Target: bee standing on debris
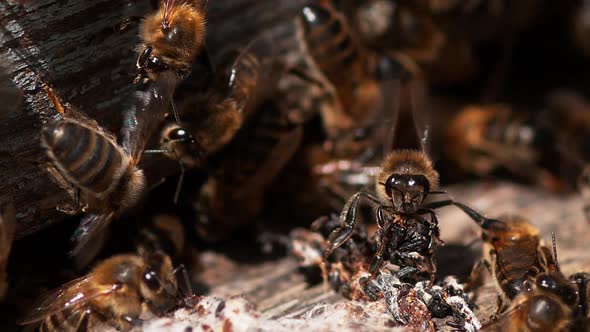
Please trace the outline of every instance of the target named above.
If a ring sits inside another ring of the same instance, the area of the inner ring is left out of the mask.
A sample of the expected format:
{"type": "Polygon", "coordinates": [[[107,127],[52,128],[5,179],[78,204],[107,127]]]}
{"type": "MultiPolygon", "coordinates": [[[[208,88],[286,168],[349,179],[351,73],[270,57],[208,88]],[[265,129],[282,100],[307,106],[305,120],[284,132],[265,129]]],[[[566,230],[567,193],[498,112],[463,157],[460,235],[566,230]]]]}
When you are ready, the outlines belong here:
{"type": "Polygon", "coordinates": [[[123,331],[128,331],[141,323],[140,316],[146,309],[157,315],[161,315],[174,307],[178,302],[177,282],[170,258],[161,252],[157,252],[142,256],[130,255],[120,255],[112,257],[103,261],[93,268],[89,274],[69,282],[54,290],[44,297],[24,319],[18,322],[23,325],[39,323],[41,331],[86,331],[98,322],[105,322],[123,331]]]}
{"type": "MultiPolygon", "coordinates": [[[[436,272],[434,253],[436,241],[441,242],[439,238],[438,219],[434,211],[438,207],[450,205],[452,201],[448,200],[424,204],[424,200],[431,194],[438,193],[439,176],[428,154],[429,128],[426,114],[422,114],[419,109],[413,109],[416,128],[422,150],[391,150],[394,133],[389,133],[384,141],[384,149],[388,154],[381,165],[381,169],[376,178],[375,194],[365,191],[356,192],[347,202],[340,216],[340,226],[330,234],[324,257],[325,261],[334,250],[342,245],[353,235],[360,199],[365,198],[376,206],[376,218],[378,229],[376,235],[378,248],[370,265],[371,280],[377,275],[384,262],[388,260],[402,267],[398,273],[399,277],[427,277],[433,283],[436,272]],[[430,215],[430,220],[426,219],[423,215],[430,215]]],[[[391,123],[385,122],[395,130],[397,121],[397,109],[392,99],[392,91],[388,88],[395,87],[394,83],[383,85],[384,108],[392,108],[391,112],[382,112],[387,115],[392,114],[391,123]]],[[[391,76],[393,82],[395,78],[390,66],[381,67],[383,77],[391,76]]]]}
{"type": "Polygon", "coordinates": [[[484,217],[472,209],[460,203],[453,203],[467,213],[482,229],[484,263],[492,273],[499,293],[499,312],[504,310],[517,295],[523,291],[525,281],[548,271],[555,267],[556,263],[549,248],[545,246],[539,237],[539,230],[525,219],[518,216],[504,216],[497,219],[490,219],[484,217]]]}
{"type": "Polygon", "coordinates": [[[558,331],[568,331],[570,327],[574,324],[574,312],[573,310],[578,299],[574,285],[559,272],[542,273],[531,281],[527,281],[526,288],[519,292],[512,302],[510,306],[500,318],[483,327],[483,330],[490,331],[505,331],[514,332],[518,331],[533,332],[558,331]]]}
{"type": "Polygon", "coordinates": [[[160,8],[155,12],[144,19],[140,27],[140,38],[142,42],[138,47],[139,56],[137,60],[137,66],[139,74],[136,80],[147,78],[154,79],[157,73],[168,70],[176,72],[180,78],[186,77],[191,71],[191,64],[204,45],[205,33],[206,5],[205,0],[162,0],[160,8]]]}

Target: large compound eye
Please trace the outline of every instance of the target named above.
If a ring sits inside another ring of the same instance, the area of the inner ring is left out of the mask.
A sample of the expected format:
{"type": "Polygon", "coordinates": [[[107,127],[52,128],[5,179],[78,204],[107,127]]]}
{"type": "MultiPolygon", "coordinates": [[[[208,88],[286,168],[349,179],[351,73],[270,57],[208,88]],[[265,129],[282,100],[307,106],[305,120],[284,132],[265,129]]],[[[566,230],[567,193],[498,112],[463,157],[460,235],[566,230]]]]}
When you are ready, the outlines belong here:
{"type": "Polygon", "coordinates": [[[555,301],[548,297],[544,296],[534,298],[528,312],[527,324],[531,329],[533,331],[541,331],[546,329],[550,330],[559,320],[563,316],[563,312],[560,306],[555,301]]]}
{"type": "Polygon", "coordinates": [[[396,176],[393,173],[387,180],[385,184],[385,190],[388,197],[392,197],[392,195],[393,189],[397,180],[396,176]]]}
{"type": "Polygon", "coordinates": [[[557,291],[558,287],[558,283],[555,279],[548,275],[542,275],[538,277],[537,282],[537,286],[543,289],[553,292],[557,291]]]}
{"type": "Polygon", "coordinates": [[[161,62],[159,58],[155,57],[150,57],[147,62],[145,66],[145,69],[149,70],[154,71],[161,69],[165,69],[166,66],[161,62]]]}
{"type": "Polygon", "coordinates": [[[550,275],[542,275],[538,277],[536,284],[539,288],[544,289],[553,293],[560,297],[562,300],[568,304],[574,304],[577,300],[577,294],[575,288],[570,283],[570,281],[565,280],[565,279],[561,281],[550,275]]]}
{"type": "Polygon", "coordinates": [[[188,131],[183,128],[176,128],[170,132],[169,137],[170,140],[188,140],[190,136],[188,132],[188,131]]]}
{"type": "Polygon", "coordinates": [[[149,269],[144,273],[143,280],[144,282],[149,289],[153,291],[156,291],[160,289],[161,285],[160,281],[155,271],[149,269]]]}
{"type": "Polygon", "coordinates": [[[138,68],[144,68],[146,65],[150,57],[152,51],[152,47],[147,47],[139,56],[137,60],[136,64],[138,68]]]}

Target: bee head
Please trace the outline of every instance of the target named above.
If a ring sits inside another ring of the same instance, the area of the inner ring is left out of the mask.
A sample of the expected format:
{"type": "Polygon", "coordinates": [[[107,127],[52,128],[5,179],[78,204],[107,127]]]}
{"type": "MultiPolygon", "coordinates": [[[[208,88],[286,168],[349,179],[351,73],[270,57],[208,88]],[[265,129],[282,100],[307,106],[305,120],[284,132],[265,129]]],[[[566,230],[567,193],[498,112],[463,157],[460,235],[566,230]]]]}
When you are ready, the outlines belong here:
{"type": "Polygon", "coordinates": [[[565,278],[561,272],[548,272],[550,273],[545,273],[538,276],[535,281],[535,284],[538,289],[554,294],[560,298],[565,304],[570,305],[577,303],[578,299],[578,295],[573,283],[565,278]]]}
{"type": "Polygon", "coordinates": [[[145,258],[147,264],[142,272],[142,279],[140,285],[140,291],[142,296],[152,311],[156,313],[163,313],[173,308],[176,304],[178,291],[176,278],[170,257],[160,252],[147,254],[145,258]]]}
{"type": "Polygon", "coordinates": [[[429,193],[430,185],[428,180],[425,176],[417,174],[391,174],[384,184],[386,194],[391,201],[395,210],[401,213],[412,213],[418,210],[429,193]]]}

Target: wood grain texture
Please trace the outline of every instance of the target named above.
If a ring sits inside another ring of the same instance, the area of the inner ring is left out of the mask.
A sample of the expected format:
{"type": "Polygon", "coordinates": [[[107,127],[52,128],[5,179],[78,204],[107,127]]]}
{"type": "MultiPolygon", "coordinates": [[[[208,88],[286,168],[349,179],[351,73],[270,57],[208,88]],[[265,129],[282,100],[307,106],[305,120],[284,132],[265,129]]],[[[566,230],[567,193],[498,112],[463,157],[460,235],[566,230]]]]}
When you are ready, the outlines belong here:
{"type": "MultiPolygon", "coordinates": [[[[13,196],[18,218],[17,236],[22,237],[63,219],[64,215],[55,210],[55,206],[68,199],[66,193],[55,185],[38,166],[30,162],[46,160],[39,143],[39,130],[46,123],[59,117],[42,88],[37,75],[49,83],[63,100],[84,114],[94,118],[109,130],[118,132],[121,121],[121,113],[134,90],[132,80],[135,74],[135,46],[138,40],[136,26],[131,26],[121,32],[113,28],[128,16],[144,16],[151,8],[148,0],[99,0],[95,1],[73,0],[9,0],[0,2],[0,64],[7,68],[16,85],[24,91],[24,108],[9,115],[0,123],[0,152],[0,192],[4,198],[13,196]]],[[[252,0],[210,1],[207,43],[213,56],[229,45],[244,45],[256,37],[259,32],[272,30],[278,44],[288,48],[294,43],[285,40],[284,36],[293,34],[292,19],[297,9],[307,2],[303,0],[256,1],[252,0]]],[[[147,171],[163,176],[169,175],[171,169],[178,169],[166,162],[160,169],[150,170],[159,163],[146,163],[147,171]]]]}

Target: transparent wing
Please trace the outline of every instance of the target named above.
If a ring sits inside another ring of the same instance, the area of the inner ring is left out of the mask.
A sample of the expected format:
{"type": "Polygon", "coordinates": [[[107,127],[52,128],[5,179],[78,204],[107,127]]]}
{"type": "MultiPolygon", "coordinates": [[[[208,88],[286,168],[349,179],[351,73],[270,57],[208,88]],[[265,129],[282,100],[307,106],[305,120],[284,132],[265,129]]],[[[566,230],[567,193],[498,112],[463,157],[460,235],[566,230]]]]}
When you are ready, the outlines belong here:
{"type": "Polygon", "coordinates": [[[84,216],[79,225],[72,236],[72,240],[75,244],[74,248],[70,254],[74,258],[74,262],[77,267],[80,268],[87,266],[90,262],[99,252],[102,248],[107,238],[108,232],[108,228],[114,216],[114,212],[104,215],[89,214],[84,216]]]}
{"type": "Polygon", "coordinates": [[[409,81],[410,88],[411,108],[415,127],[420,146],[422,150],[432,160],[435,156],[431,144],[432,137],[431,118],[430,114],[431,108],[429,105],[429,98],[427,89],[428,85],[423,79],[417,77],[409,81]]]}
{"type": "Polygon", "coordinates": [[[178,76],[172,72],[166,71],[159,74],[157,80],[150,80],[135,92],[132,105],[124,111],[123,118],[123,125],[121,131],[121,143],[124,151],[131,156],[132,163],[138,164],[140,160],[148,140],[157,130],[161,122],[165,117],[171,103],[173,93],[179,81],[178,76]]]}
{"type": "Polygon", "coordinates": [[[120,284],[100,285],[93,285],[92,281],[93,275],[87,275],[69,282],[53,290],[41,300],[33,306],[34,309],[24,318],[17,323],[23,325],[31,324],[43,320],[48,316],[64,310],[79,310],[87,304],[91,300],[99,297],[106,296],[120,289],[120,284]]]}
{"type": "Polygon", "coordinates": [[[384,157],[388,155],[393,150],[395,137],[398,121],[400,108],[401,86],[401,66],[393,57],[384,56],[379,59],[376,74],[380,91],[381,99],[380,109],[376,118],[382,118],[383,148],[384,157]]]}

